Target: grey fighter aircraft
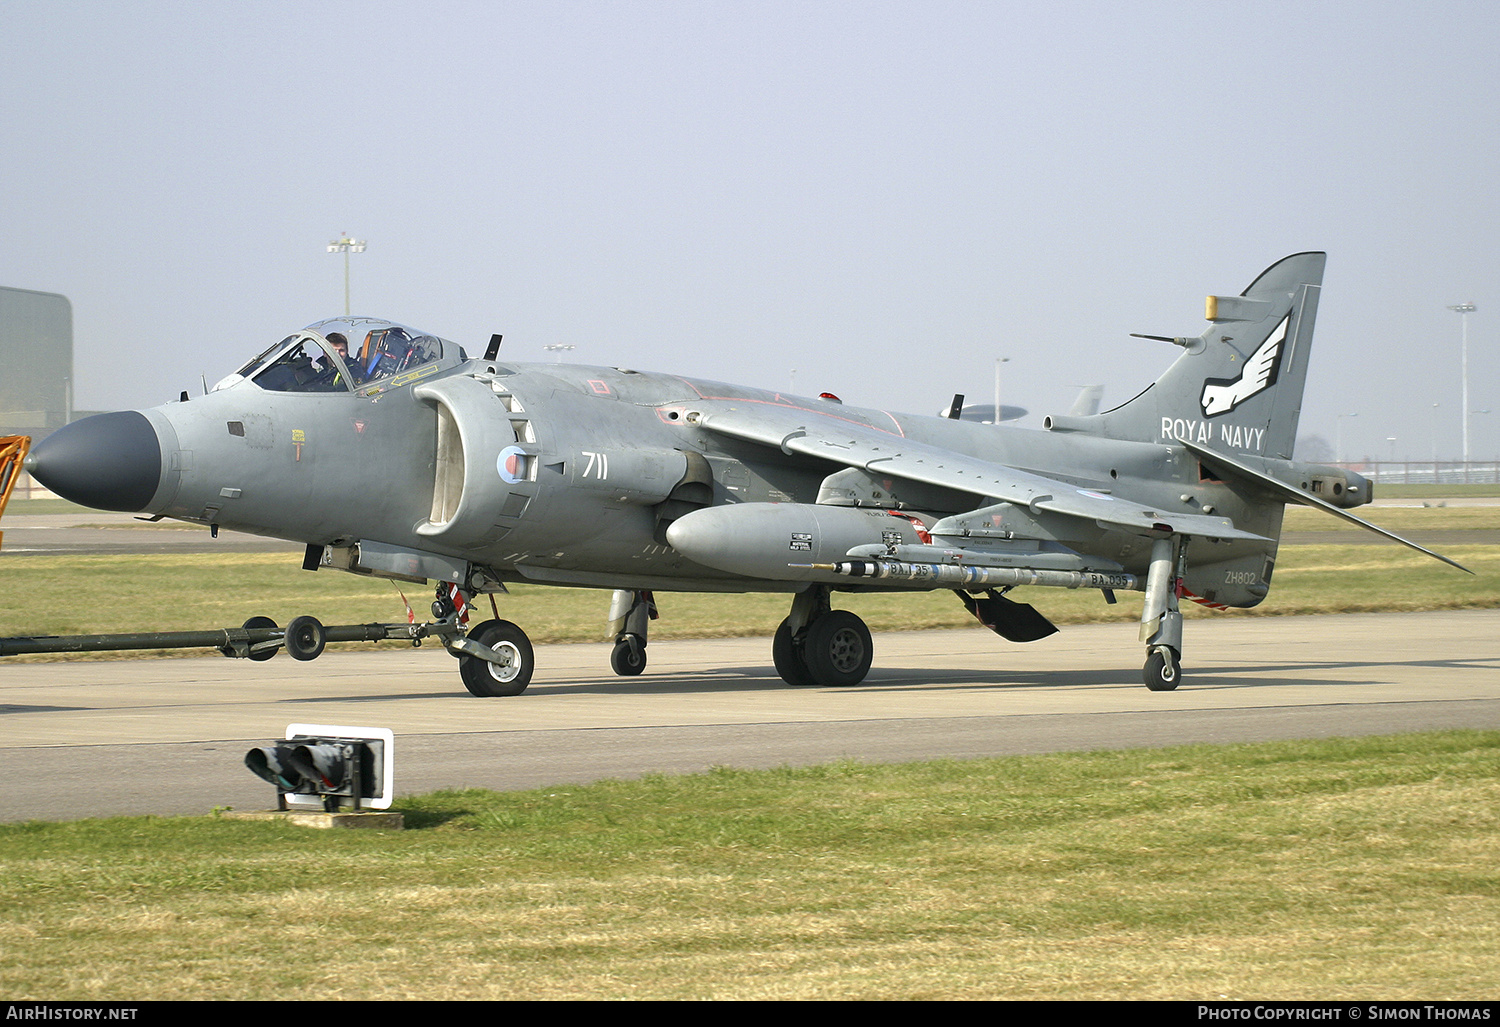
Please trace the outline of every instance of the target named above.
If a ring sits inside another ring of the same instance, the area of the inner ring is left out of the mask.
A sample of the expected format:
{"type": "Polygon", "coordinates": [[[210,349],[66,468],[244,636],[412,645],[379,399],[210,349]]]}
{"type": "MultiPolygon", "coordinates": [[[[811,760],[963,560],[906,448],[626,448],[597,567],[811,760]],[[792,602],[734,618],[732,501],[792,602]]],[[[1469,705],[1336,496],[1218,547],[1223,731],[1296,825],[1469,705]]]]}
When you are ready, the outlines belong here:
{"type": "Polygon", "coordinates": [[[790,684],[853,685],[866,677],[874,649],[865,623],[829,602],[834,591],[952,589],[983,623],[1011,641],[1031,641],[1057,630],[1040,612],[1003,594],[1020,585],[1097,589],[1106,603],[1122,591],[1144,592],[1140,626],[1148,688],[1169,691],[1181,682],[1182,598],[1217,608],[1257,606],[1270,588],[1284,503],[1304,503],[1390,536],[1345,511],[1371,501],[1371,484],[1357,473],[1291,459],[1326,256],[1303,252],[1278,261],[1239,295],[1210,297],[1202,336],[1164,339],[1183,351],[1159,379],[1130,401],[1105,413],[1050,416],[1041,431],[982,424],[951,417],[916,416],[624,368],[512,363],[499,358],[499,336],[478,360],[450,341],[389,321],[349,316],[320,321],[275,343],[201,397],[139,411],[100,414],[69,425],[36,445],[26,464],[53,491],[82,504],[305,542],[305,566],[437,583],[432,631],[458,659],[464,685],[477,696],[520,694],[532,676],[534,652],[522,629],[498,617],[467,627],[461,617],[469,601],[517,582],[612,589],[613,668],[622,675],[641,672],[658,591],[786,592],[791,606],[771,645],[776,670],[790,684]]]}

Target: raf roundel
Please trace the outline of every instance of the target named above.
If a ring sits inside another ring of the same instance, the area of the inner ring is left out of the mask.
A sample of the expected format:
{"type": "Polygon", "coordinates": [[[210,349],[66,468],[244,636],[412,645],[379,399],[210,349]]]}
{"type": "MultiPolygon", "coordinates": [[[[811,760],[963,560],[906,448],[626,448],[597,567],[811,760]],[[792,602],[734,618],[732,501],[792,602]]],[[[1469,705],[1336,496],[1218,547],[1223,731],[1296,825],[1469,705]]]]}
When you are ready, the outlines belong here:
{"type": "Polygon", "coordinates": [[[501,451],[497,459],[497,470],[500,477],[508,484],[515,484],[524,480],[526,475],[526,462],[528,454],[517,446],[511,446],[501,451]]]}

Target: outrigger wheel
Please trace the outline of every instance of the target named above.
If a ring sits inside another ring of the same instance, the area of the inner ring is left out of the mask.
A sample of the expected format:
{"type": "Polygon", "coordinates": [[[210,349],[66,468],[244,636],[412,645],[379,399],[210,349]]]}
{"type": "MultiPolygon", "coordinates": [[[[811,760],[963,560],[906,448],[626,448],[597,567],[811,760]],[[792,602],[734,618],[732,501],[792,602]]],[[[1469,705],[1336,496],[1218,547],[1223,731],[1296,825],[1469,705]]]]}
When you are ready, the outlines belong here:
{"type": "Polygon", "coordinates": [[[611,669],[619,676],[635,676],[641,674],[647,664],[647,656],[644,644],[635,636],[627,636],[614,645],[610,658],[611,669]]]}
{"type": "Polygon", "coordinates": [[[1169,646],[1157,646],[1150,649],[1143,670],[1144,683],[1150,691],[1171,691],[1177,688],[1182,678],[1179,653],[1169,646]]]}

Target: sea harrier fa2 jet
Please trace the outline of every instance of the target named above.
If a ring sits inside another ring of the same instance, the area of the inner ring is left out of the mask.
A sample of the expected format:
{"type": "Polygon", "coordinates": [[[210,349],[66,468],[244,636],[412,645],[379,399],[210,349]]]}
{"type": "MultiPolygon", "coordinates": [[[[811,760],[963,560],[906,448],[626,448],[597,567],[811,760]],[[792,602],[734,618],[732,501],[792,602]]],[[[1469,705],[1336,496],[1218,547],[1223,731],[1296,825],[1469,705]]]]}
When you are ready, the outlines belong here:
{"type": "MultiPolygon", "coordinates": [[[[624,368],[512,363],[500,358],[498,335],[478,360],[450,341],[389,321],[350,316],[320,321],[275,343],[198,399],[81,419],[41,441],[26,460],[35,477],[58,494],[88,506],[200,523],[306,543],[304,566],[437,583],[430,633],[458,658],[463,682],[477,696],[520,694],[533,674],[533,650],[522,628],[497,617],[467,626],[470,601],[518,582],[614,589],[612,666],[621,675],[641,672],[657,592],[786,592],[790,609],[771,642],[775,668],[789,684],[852,685],[866,677],[873,653],[870,631],[855,614],[830,606],[834,591],[951,589],[986,626],[1013,642],[1033,641],[1057,630],[1037,609],[1004,596],[1018,585],[1097,589],[1106,603],[1123,591],[1144,592],[1140,626],[1146,687],[1170,691],[1182,680],[1183,598],[1219,609],[1257,606],[1269,592],[1284,504],[1304,503],[1392,537],[1345,511],[1371,501],[1371,483],[1356,473],[1291,459],[1326,255],[1310,251],[1279,260],[1239,295],[1209,297],[1202,336],[1165,339],[1183,351],[1159,379],[1129,402],[1104,413],[1048,417],[1040,431],[961,420],[959,396],[947,417],[910,415],[624,368]]],[[[305,660],[323,649],[319,622],[304,617],[283,643],[305,660]]]]}

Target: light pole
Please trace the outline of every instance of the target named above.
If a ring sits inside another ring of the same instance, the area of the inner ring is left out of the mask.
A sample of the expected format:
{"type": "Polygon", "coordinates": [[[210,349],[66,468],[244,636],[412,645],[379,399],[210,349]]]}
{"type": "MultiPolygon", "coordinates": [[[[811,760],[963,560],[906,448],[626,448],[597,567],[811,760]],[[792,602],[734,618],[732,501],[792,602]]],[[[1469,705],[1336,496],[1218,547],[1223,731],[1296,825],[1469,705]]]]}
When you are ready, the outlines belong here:
{"type": "Polygon", "coordinates": [[[330,243],[327,248],[327,252],[342,252],[344,256],[345,314],[347,316],[351,313],[350,304],[350,262],[349,253],[354,252],[363,252],[366,247],[366,242],[362,240],[355,240],[348,237],[347,233],[341,233],[341,237],[337,240],[330,243]]]}
{"type": "Polygon", "coordinates": [[[1456,305],[1452,305],[1447,308],[1461,315],[1461,331],[1462,335],[1461,352],[1462,398],[1462,424],[1463,438],[1462,457],[1466,466],[1470,459],[1469,388],[1467,361],[1467,333],[1468,315],[1476,310],[1474,303],[1463,303],[1456,305]]]}
{"type": "Polygon", "coordinates": [[[1336,415],[1336,463],[1343,464],[1342,434],[1342,420],[1346,417],[1358,417],[1358,412],[1343,414],[1336,415]]]}
{"type": "Polygon", "coordinates": [[[544,351],[554,353],[555,355],[554,363],[560,363],[563,353],[571,351],[577,348],[573,345],[563,344],[550,344],[543,347],[544,351]]]}
{"type": "Polygon", "coordinates": [[[999,425],[1003,418],[1000,398],[1001,394],[1001,364],[1009,362],[1009,358],[996,358],[995,364],[994,383],[994,424],[999,425]]]}

